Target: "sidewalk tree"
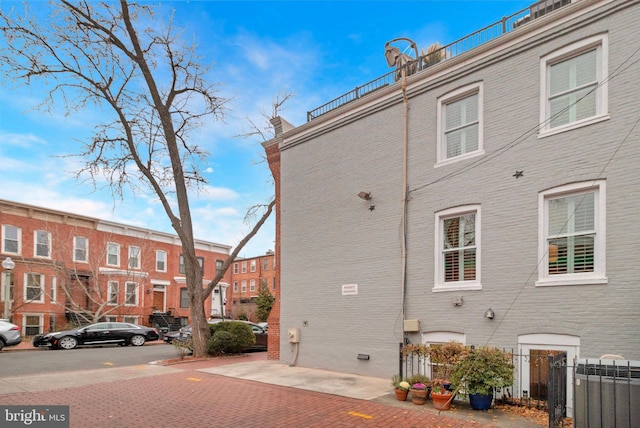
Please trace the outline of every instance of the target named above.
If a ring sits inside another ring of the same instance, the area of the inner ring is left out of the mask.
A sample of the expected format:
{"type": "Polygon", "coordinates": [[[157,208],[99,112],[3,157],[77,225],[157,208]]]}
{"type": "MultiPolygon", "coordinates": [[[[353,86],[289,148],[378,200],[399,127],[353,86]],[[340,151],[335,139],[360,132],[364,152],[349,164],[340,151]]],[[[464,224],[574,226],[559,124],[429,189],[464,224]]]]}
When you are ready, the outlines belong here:
{"type": "Polygon", "coordinates": [[[256,315],[259,322],[263,322],[267,321],[269,315],[274,302],[275,298],[269,290],[268,285],[266,279],[262,279],[259,288],[257,297],[255,301],[257,309],[256,310],[256,315]]]}
{"type": "Polygon", "coordinates": [[[77,171],[77,178],[90,177],[95,184],[106,179],[115,197],[123,198],[124,188],[149,192],[157,197],[181,242],[184,260],[191,318],[193,324],[194,356],[204,356],[210,334],[206,320],[204,302],[241,249],[258,230],[270,215],[275,201],[253,208],[261,213],[252,229],[225,260],[223,267],[206,287],[201,286],[203,278],[196,256],[188,191],[205,185],[206,181],[198,170],[207,153],[191,140],[192,132],[202,126],[205,120],[222,119],[227,100],[216,95],[216,86],[206,81],[210,67],[202,64],[193,44],[186,44],[177,36],[171,22],[164,24],[154,16],[154,11],[147,3],[70,1],[53,2],[50,19],[38,19],[43,3],[37,3],[38,11],[34,12],[27,1],[20,13],[6,8],[0,12],[0,32],[4,39],[0,51],[0,60],[6,78],[27,84],[37,81],[49,87],[41,108],[52,110],[65,108],[67,115],[90,106],[112,114],[104,122],[96,123],[94,131],[79,154],[86,164],[77,171]]]}

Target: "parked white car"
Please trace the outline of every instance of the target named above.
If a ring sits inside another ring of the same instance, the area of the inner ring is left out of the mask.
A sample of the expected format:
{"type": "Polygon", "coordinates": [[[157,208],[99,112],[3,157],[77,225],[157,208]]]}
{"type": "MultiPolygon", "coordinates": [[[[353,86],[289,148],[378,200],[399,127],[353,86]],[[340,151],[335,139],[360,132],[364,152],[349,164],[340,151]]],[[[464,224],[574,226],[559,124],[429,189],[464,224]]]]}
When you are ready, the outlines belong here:
{"type": "Polygon", "coordinates": [[[6,346],[14,346],[19,344],[22,340],[20,329],[17,325],[11,323],[4,319],[0,320],[0,351],[6,346]]]}

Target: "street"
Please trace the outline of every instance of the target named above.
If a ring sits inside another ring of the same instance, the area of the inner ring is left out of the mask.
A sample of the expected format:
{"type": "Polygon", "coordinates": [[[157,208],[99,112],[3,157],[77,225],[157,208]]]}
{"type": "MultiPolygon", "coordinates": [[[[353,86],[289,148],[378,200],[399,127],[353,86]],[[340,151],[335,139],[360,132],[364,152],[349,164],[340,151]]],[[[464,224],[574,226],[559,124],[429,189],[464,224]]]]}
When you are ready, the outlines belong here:
{"type": "Polygon", "coordinates": [[[129,366],[133,365],[146,364],[152,361],[172,359],[178,356],[174,346],[158,342],[149,344],[139,347],[104,346],[100,347],[81,347],[71,350],[36,349],[27,351],[13,352],[8,351],[0,352],[0,377],[50,373],[79,370],[129,366]]]}

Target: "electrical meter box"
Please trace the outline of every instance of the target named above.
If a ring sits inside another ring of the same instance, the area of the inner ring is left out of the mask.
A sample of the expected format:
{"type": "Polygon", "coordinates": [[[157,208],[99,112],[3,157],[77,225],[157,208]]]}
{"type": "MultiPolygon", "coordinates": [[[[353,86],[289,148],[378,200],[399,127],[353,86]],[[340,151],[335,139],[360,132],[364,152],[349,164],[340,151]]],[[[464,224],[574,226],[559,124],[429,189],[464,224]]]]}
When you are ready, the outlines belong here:
{"type": "Polygon", "coordinates": [[[289,327],[288,332],[289,343],[299,343],[300,336],[300,332],[299,328],[290,328],[289,327]]]}
{"type": "Polygon", "coordinates": [[[419,332],[419,320],[415,319],[416,320],[404,320],[404,332],[419,332]]]}

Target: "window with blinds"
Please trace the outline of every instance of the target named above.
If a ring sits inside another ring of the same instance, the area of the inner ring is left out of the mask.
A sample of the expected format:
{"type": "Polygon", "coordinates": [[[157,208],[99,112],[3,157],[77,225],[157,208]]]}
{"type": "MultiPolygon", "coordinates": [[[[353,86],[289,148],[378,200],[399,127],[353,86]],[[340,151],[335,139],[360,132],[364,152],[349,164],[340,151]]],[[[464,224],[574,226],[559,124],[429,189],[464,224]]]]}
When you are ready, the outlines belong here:
{"type": "Polygon", "coordinates": [[[540,135],[551,134],[582,126],[608,118],[608,86],[606,78],[608,65],[608,39],[606,34],[600,34],[584,39],[553,52],[541,58],[541,107],[540,118],[541,124],[540,135]]]}
{"type": "Polygon", "coordinates": [[[482,154],[482,120],[483,116],[482,109],[482,82],[459,88],[445,95],[438,99],[437,112],[438,134],[437,154],[438,162],[456,161],[467,156],[482,154]]]}
{"type": "Polygon", "coordinates": [[[477,289],[481,289],[479,272],[480,264],[479,252],[480,244],[479,235],[480,213],[480,205],[472,205],[445,210],[436,214],[437,231],[436,236],[436,243],[438,255],[436,268],[437,272],[434,291],[477,289]]]}
{"type": "Polygon", "coordinates": [[[540,223],[542,227],[539,237],[539,258],[541,265],[538,271],[538,280],[535,285],[566,285],[599,284],[606,283],[605,231],[606,217],[605,180],[593,180],[588,182],[574,183],[557,187],[541,192],[539,199],[539,209],[542,216],[540,223]]]}

